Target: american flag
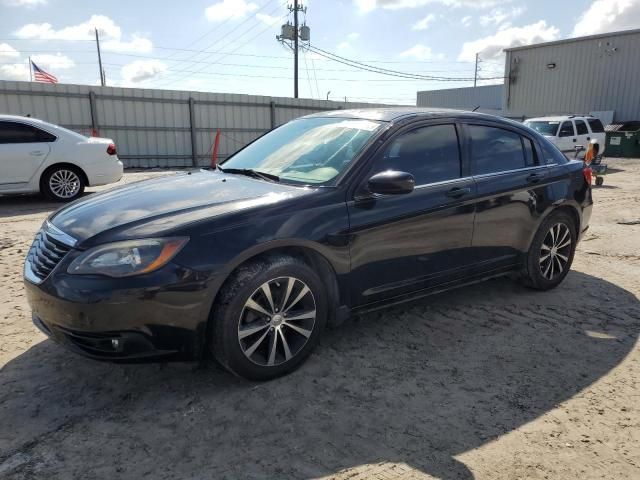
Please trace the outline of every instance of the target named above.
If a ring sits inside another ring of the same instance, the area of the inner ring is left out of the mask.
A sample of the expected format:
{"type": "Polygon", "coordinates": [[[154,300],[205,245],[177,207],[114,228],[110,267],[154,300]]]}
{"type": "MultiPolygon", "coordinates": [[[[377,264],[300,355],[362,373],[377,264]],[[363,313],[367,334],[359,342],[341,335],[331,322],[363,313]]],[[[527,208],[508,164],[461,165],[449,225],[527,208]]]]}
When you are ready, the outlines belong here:
{"type": "Polygon", "coordinates": [[[58,83],[58,79],[53,75],[44,71],[40,68],[32,61],[31,63],[33,68],[34,78],[36,82],[49,83],[53,84],[58,83]]]}

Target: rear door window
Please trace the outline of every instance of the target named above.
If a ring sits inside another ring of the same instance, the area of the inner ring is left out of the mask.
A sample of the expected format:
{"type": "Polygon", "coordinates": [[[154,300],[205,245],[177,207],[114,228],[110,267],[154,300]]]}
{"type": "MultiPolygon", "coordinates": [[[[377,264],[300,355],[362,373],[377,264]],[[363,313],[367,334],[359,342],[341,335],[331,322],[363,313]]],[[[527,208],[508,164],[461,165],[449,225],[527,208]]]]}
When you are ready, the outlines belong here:
{"type": "Polygon", "coordinates": [[[382,158],[376,162],[375,173],[390,170],[402,171],[412,174],[415,179],[416,185],[420,185],[455,179],[460,177],[461,171],[460,152],[456,127],[452,124],[426,126],[414,129],[395,138],[385,150],[382,158]]]}
{"type": "Polygon", "coordinates": [[[499,128],[486,126],[469,125],[468,130],[470,138],[470,150],[474,174],[479,175],[519,169],[528,165],[527,156],[531,155],[529,162],[534,162],[533,146],[530,144],[531,154],[525,154],[523,138],[517,133],[499,128]]]}
{"type": "Polygon", "coordinates": [[[579,135],[587,135],[589,134],[586,123],[582,120],[575,120],[575,124],[578,136],[579,135]]]}
{"type": "Polygon", "coordinates": [[[0,124],[0,144],[34,143],[47,142],[53,142],[57,137],[49,133],[32,126],[16,122],[10,122],[2,121],[0,124]]]}
{"type": "Polygon", "coordinates": [[[561,124],[561,125],[558,136],[561,137],[571,137],[575,136],[575,133],[573,123],[570,121],[566,121],[561,124]]]}
{"type": "Polygon", "coordinates": [[[590,126],[593,133],[602,133],[605,131],[602,123],[599,119],[595,118],[593,119],[588,119],[589,126],[590,126]]]}

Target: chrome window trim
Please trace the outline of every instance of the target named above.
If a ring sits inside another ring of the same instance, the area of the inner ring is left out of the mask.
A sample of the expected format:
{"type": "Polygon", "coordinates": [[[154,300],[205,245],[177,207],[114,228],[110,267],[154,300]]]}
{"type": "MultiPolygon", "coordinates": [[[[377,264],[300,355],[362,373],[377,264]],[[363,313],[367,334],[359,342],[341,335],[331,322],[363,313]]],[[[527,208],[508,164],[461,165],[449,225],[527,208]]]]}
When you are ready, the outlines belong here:
{"type": "Polygon", "coordinates": [[[453,184],[465,181],[473,180],[473,176],[468,176],[464,177],[461,177],[454,179],[424,184],[414,186],[414,190],[426,188],[430,187],[434,187],[443,186],[449,184],[453,184]]]}
{"type": "Polygon", "coordinates": [[[43,225],[43,229],[46,233],[57,241],[73,249],[77,244],[78,240],[71,236],[65,233],[46,220],[43,225]]]}
{"type": "Polygon", "coordinates": [[[498,175],[502,175],[514,173],[530,171],[532,170],[545,169],[556,166],[558,164],[546,164],[544,165],[539,165],[517,169],[508,170],[475,175],[472,177],[477,178],[481,178],[490,177],[498,175]]]}

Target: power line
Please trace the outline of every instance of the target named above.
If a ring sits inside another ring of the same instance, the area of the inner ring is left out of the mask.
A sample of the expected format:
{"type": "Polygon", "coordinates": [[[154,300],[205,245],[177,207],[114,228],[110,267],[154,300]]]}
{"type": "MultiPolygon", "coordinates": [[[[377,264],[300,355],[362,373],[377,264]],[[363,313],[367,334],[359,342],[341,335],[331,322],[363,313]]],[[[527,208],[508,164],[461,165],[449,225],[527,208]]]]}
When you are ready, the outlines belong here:
{"type": "MultiPolygon", "coordinates": [[[[308,45],[309,50],[328,59],[367,71],[383,75],[407,78],[411,78],[416,80],[447,81],[451,82],[456,81],[472,81],[474,77],[448,77],[442,76],[424,75],[393,70],[374,66],[340,56],[322,49],[313,45],[308,45]]],[[[498,79],[498,77],[493,78],[483,78],[482,80],[498,79]]]]}

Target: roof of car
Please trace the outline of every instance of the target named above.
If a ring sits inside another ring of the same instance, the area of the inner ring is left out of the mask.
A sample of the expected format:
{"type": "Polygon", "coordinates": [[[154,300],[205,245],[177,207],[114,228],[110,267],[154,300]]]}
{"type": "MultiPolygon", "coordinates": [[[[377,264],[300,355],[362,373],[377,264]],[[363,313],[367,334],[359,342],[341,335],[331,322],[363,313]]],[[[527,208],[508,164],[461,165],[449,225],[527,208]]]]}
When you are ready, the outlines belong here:
{"type": "Polygon", "coordinates": [[[39,119],[31,117],[14,115],[4,114],[0,114],[0,120],[17,121],[24,121],[34,123],[47,123],[39,119]]]}
{"type": "Polygon", "coordinates": [[[391,122],[402,118],[413,117],[431,117],[460,116],[484,118],[495,118],[495,117],[485,114],[453,109],[430,108],[408,107],[385,107],[383,108],[373,108],[349,109],[321,112],[305,116],[304,118],[332,117],[345,118],[353,118],[391,122]]]}

